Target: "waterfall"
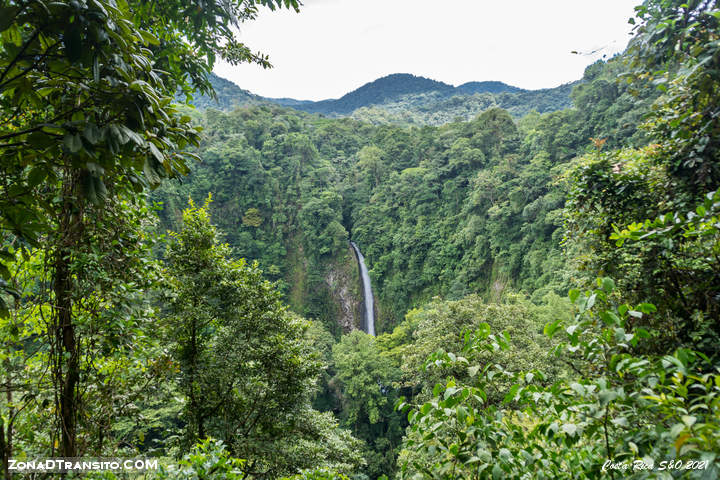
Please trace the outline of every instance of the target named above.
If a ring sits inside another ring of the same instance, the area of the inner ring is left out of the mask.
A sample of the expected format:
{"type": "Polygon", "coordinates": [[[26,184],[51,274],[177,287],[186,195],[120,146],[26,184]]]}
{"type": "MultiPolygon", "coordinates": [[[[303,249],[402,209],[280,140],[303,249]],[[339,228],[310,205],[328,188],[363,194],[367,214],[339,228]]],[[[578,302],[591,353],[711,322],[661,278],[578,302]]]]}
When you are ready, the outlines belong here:
{"type": "Polygon", "coordinates": [[[374,315],[374,301],[370,279],[364,258],[358,247],[354,242],[350,242],[350,243],[356,254],[361,274],[363,285],[365,312],[365,329],[366,333],[375,336],[374,315]]]}

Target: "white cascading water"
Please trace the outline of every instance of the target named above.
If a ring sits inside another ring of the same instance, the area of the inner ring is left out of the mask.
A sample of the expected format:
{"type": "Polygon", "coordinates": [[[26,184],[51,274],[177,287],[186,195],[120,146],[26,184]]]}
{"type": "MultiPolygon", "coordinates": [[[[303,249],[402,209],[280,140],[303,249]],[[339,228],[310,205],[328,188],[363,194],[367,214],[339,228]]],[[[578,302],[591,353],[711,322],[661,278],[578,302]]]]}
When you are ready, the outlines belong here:
{"type": "Polygon", "coordinates": [[[360,268],[363,285],[365,309],[365,332],[375,337],[374,316],[374,301],[370,279],[368,270],[365,264],[364,258],[358,247],[354,242],[350,242],[356,254],[360,268]]]}

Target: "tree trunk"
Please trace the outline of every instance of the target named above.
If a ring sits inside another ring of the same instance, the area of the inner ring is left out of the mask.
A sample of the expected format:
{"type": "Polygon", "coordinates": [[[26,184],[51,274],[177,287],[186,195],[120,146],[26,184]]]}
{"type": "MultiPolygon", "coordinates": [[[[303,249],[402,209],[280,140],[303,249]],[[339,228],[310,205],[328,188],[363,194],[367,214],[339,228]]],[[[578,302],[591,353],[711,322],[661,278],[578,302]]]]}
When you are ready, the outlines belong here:
{"type": "Polygon", "coordinates": [[[62,455],[66,457],[75,457],[77,452],[76,445],[76,429],[77,407],[76,389],[79,378],[79,369],[77,345],[72,316],[71,282],[68,260],[61,254],[55,265],[55,287],[57,318],[57,344],[62,346],[60,353],[65,362],[64,368],[60,367],[61,374],[59,379],[60,393],[60,415],[62,446],[62,455]]]}
{"type": "Polygon", "coordinates": [[[77,427],[76,423],[78,407],[77,391],[80,374],[78,345],[75,326],[73,322],[73,291],[71,263],[74,248],[78,246],[83,228],[82,207],[77,195],[78,176],[76,172],[67,172],[65,178],[65,183],[63,187],[63,200],[59,218],[57,235],[58,241],[54,254],[53,270],[54,314],[55,340],[55,379],[61,436],[61,455],[67,457],[77,457],[76,431],[77,427]]]}
{"type": "Polygon", "coordinates": [[[193,318],[191,329],[190,367],[190,402],[192,411],[192,415],[196,418],[198,432],[196,441],[202,440],[205,436],[204,425],[204,417],[201,410],[201,406],[196,395],[196,376],[198,356],[197,324],[193,318]]]}
{"type": "Polygon", "coordinates": [[[10,425],[8,425],[8,437],[6,441],[5,427],[3,419],[0,416],[0,451],[2,458],[2,464],[3,478],[6,480],[11,480],[11,474],[9,470],[9,460],[11,453],[11,438],[10,436],[12,433],[10,425]]]}

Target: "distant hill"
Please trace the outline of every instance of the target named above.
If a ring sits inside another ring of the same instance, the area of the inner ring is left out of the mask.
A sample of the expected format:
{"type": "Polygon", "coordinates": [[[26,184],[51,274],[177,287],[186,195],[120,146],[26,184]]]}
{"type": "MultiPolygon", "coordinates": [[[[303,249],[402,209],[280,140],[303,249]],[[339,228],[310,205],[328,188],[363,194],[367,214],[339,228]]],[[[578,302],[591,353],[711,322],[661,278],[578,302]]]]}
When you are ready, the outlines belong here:
{"type": "MultiPolygon", "coordinates": [[[[570,108],[572,104],[570,95],[574,86],[581,82],[578,81],[550,89],[536,90],[525,90],[509,86],[499,88],[499,93],[484,92],[478,88],[478,93],[470,94],[454,94],[449,96],[437,91],[404,96],[392,101],[356,109],[350,116],[356,119],[375,124],[388,123],[426,125],[440,125],[455,121],[465,121],[470,120],[489,108],[499,107],[505,109],[515,118],[519,118],[533,111],[544,113],[570,108]]],[[[476,82],[480,83],[497,83],[495,82],[476,82]]]]}
{"type": "Polygon", "coordinates": [[[279,103],[312,113],[319,113],[329,116],[343,116],[350,115],[358,109],[367,107],[400,103],[409,98],[420,98],[424,96],[429,96],[436,100],[468,95],[488,93],[492,94],[511,93],[523,93],[528,91],[497,81],[469,82],[457,87],[448,84],[423,77],[407,74],[392,74],[368,83],[338,99],[333,99],[314,102],[307,102],[292,104],[283,101],[279,103]]]}
{"type": "Polygon", "coordinates": [[[457,93],[473,94],[478,93],[503,93],[508,92],[512,93],[528,91],[517,87],[511,86],[499,81],[484,81],[480,82],[469,82],[459,86],[455,89],[457,93]]]}
{"type": "Polygon", "coordinates": [[[267,101],[278,104],[284,106],[293,107],[293,108],[299,105],[309,104],[316,103],[310,100],[298,100],[290,98],[265,98],[267,101]]]}
{"type": "Polygon", "coordinates": [[[214,99],[206,95],[199,95],[190,102],[200,109],[212,108],[222,110],[231,110],[239,107],[258,104],[267,102],[264,98],[254,94],[237,86],[235,83],[211,73],[209,77],[210,82],[216,93],[216,98],[214,99]]]}
{"type": "Polygon", "coordinates": [[[313,113],[321,113],[327,115],[339,116],[348,115],[359,108],[375,105],[398,99],[406,95],[433,92],[439,92],[450,95],[455,91],[454,87],[445,83],[409,74],[392,74],[368,83],[338,99],[321,101],[299,105],[296,108],[313,113]]]}
{"type": "Polygon", "coordinates": [[[240,88],[231,82],[212,74],[211,81],[217,93],[217,101],[201,95],[192,102],[199,108],[213,108],[228,110],[242,106],[265,103],[273,103],[311,113],[315,113],[330,117],[344,117],[349,116],[374,123],[430,124],[437,125],[457,120],[465,120],[473,118],[488,108],[499,107],[506,109],[515,117],[520,117],[533,110],[543,113],[571,107],[570,93],[576,82],[549,89],[537,90],[526,90],[497,81],[469,82],[456,87],[443,82],[409,74],[392,74],[368,83],[338,99],[316,101],[260,97],[240,88]]]}

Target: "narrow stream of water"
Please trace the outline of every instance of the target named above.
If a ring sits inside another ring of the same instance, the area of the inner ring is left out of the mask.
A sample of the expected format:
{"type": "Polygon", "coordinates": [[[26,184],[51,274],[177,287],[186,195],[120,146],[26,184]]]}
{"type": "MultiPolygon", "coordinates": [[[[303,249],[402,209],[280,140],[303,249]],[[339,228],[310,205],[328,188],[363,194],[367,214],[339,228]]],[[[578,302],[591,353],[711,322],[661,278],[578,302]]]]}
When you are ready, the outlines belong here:
{"type": "Polygon", "coordinates": [[[374,315],[374,301],[370,279],[367,267],[365,263],[364,258],[358,247],[354,242],[350,242],[355,252],[357,257],[363,284],[365,312],[365,332],[371,335],[375,336],[374,315]]]}

